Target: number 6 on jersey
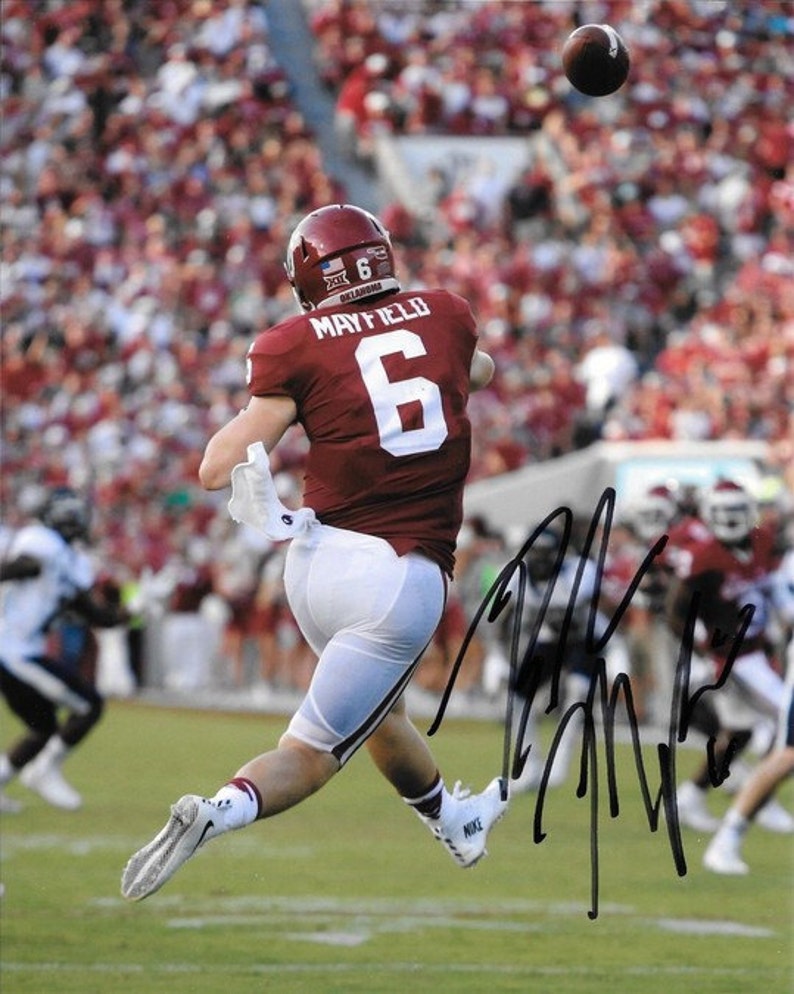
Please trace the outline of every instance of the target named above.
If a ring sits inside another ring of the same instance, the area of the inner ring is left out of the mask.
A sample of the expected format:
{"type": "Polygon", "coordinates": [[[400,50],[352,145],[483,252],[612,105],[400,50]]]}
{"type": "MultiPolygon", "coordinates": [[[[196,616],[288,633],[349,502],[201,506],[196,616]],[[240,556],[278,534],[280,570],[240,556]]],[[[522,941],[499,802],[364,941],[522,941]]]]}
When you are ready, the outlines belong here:
{"type": "Polygon", "coordinates": [[[382,360],[385,356],[399,354],[408,359],[426,355],[424,344],[418,335],[406,329],[399,329],[362,340],[354,352],[366,388],[372,403],[382,448],[396,457],[436,451],[448,436],[448,429],[444,418],[441,393],[436,383],[422,376],[396,381],[388,380],[382,360]],[[399,411],[399,406],[417,402],[422,406],[423,422],[422,427],[405,429],[399,411]]]}

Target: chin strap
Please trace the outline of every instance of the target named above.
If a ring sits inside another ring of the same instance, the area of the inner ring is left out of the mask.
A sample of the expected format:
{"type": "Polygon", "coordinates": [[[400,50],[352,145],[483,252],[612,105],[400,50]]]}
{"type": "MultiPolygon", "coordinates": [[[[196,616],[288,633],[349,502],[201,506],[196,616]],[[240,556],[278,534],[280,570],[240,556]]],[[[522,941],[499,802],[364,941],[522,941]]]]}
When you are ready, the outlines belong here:
{"type": "Polygon", "coordinates": [[[316,519],[313,509],[304,507],[294,511],[286,507],[278,497],[270,469],[269,458],[262,441],[247,446],[248,461],[235,465],[231,474],[232,496],[228,503],[229,514],[236,522],[246,524],[262,532],[273,541],[281,541],[293,538],[307,530],[316,519]]]}

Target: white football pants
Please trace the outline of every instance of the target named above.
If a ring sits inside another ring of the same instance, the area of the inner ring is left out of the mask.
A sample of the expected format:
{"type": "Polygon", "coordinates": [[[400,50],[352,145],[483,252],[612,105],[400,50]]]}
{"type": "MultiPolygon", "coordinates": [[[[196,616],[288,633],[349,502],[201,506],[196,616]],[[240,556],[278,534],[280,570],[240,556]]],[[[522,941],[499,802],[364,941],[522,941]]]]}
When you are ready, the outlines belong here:
{"type": "Polygon", "coordinates": [[[759,650],[739,656],[734,660],[729,678],[724,685],[712,698],[722,724],[728,729],[752,728],[764,717],[776,720],[784,701],[785,691],[783,678],[772,667],[765,653],[759,650]]]}
{"type": "Polygon", "coordinates": [[[292,540],[285,564],[285,586],[289,604],[305,638],[319,659],[306,696],[289,724],[288,733],[317,749],[331,752],[343,765],[377,727],[402,694],[442,615],[447,583],[440,567],[419,553],[398,556],[390,544],[379,538],[315,523],[304,534],[292,540]]]}

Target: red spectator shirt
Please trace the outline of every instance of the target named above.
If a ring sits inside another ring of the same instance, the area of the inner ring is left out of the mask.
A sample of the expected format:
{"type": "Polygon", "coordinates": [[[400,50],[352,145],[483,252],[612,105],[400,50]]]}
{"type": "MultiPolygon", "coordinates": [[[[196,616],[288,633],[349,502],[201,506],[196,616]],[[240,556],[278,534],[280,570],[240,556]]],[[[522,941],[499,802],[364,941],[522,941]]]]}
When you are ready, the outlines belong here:
{"type": "Polygon", "coordinates": [[[414,549],[428,556],[451,575],[457,534],[462,520],[462,492],[470,461],[471,429],[466,410],[469,392],[469,373],[477,336],[475,321],[467,301],[445,290],[405,291],[373,301],[322,308],[286,320],[258,336],[249,350],[249,391],[254,396],[288,396],[296,402],[298,419],[310,441],[303,500],[324,524],[378,536],[388,541],[400,556],[414,549]]]}

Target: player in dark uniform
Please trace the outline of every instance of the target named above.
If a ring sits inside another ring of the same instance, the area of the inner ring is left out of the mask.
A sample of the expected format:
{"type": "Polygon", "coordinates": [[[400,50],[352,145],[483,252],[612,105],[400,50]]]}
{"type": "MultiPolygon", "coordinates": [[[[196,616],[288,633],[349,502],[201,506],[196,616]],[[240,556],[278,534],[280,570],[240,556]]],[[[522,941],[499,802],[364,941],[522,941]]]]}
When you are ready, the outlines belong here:
{"type": "Polygon", "coordinates": [[[17,810],[18,802],[2,790],[15,777],[53,806],[72,811],[82,806],[81,796],[62,774],[61,765],[101,719],[104,703],[95,686],[63,658],[52,658],[47,637],[55,619],[70,610],[89,624],[108,627],[123,623],[128,617],[125,610],[100,598],[93,565],[78,541],[87,537],[90,511],[85,499],[69,488],[57,487],[47,496],[38,521],[25,525],[14,537],[0,565],[0,689],[9,707],[27,727],[22,736],[0,755],[0,811],[17,810]]]}
{"type": "Polygon", "coordinates": [[[350,205],[334,205],[312,212],[297,225],[288,245],[286,272],[304,312],[257,336],[248,354],[249,405],[208,442],[199,474],[208,490],[232,486],[232,514],[280,538],[292,536],[284,571],[289,604],[318,661],[309,690],[276,748],[247,762],[210,800],[189,794],[173,805],[171,818],[158,836],[130,859],[122,878],[122,894],[133,901],[153,893],[205,840],[294,806],[324,785],[365,742],[375,764],[462,867],[475,864],[484,853],[488,831],[507,809],[507,784],[496,777],[480,795],[446,788],[426,742],[407,717],[402,694],[441,617],[462,516],[462,492],[470,461],[470,425],[466,412],[468,393],[490,381],[494,363],[477,348],[477,331],[470,307],[462,298],[443,290],[400,291],[389,235],[374,215],[350,205]],[[302,509],[295,515],[274,502],[267,455],[296,421],[310,440],[302,509]]]}

